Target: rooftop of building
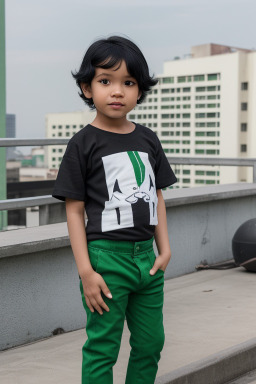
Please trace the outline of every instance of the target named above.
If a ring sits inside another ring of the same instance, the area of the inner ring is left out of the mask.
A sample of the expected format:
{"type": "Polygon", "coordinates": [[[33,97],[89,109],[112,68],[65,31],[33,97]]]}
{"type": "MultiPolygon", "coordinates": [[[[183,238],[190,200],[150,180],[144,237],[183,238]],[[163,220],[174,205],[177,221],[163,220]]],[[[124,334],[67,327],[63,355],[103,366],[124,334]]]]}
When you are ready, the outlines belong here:
{"type": "Polygon", "coordinates": [[[217,55],[236,52],[239,51],[243,52],[248,53],[255,51],[255,49],[248,49],[230,46],[212,43],[206,43],[208,44],[204,44],[193,46],[191,48],[191,57],[194,58],[217,55]]]}

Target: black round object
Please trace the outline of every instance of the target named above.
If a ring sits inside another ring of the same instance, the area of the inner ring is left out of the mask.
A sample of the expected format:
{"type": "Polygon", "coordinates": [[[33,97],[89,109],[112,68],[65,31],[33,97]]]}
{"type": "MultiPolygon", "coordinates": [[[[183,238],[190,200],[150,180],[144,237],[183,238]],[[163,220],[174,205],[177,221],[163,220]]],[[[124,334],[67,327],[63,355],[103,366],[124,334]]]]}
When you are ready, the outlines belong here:
{"type": "Polygon", "coordinates": [[[242,224],[237,230],[234,235],[232,241],[232,250],[235,261],[238,265],[245,263],[250,260],[256,258],[256,219],[250,219],[242,224]]]}

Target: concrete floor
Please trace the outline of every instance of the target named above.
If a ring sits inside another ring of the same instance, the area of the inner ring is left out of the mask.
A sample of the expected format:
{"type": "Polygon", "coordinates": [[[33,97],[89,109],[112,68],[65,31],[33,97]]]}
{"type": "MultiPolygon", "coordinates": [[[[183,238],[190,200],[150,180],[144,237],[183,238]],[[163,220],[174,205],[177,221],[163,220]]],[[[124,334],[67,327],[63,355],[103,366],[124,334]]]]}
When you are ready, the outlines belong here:
{"type": "MultiPolygon", "coordinates": [[[[251,339],[255,337],[256,299],[256,274],[247,272],[242,267],[228,270],[208,270],[197,272],[165,281],[164,322],[166,339],[159,366],[157,377],[218,352],[251,339]]],[[[86,339],[86,331],[82,329],[5,351],[0,352],[0,384],[54,384],[58,383],[67,384],[80,384],[81,362],[81,349],[86,339]]],[[[114,368],[114,384],[120,384],[125,382],[126,369],[130,351],[129,340],[129,331],[125,322],[124,331],[118,361],[114,368]]],[[[256,383],[255,380],[240,383],[256,383]]]]}

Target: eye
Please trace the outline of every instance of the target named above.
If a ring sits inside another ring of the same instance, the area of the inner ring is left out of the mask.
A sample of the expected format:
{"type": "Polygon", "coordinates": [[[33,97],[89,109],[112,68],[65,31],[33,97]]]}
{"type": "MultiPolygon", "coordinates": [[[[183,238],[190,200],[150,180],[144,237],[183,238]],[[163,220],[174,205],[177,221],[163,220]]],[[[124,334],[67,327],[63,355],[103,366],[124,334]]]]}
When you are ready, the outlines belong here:
{"type": "Polygon", "coordinates": [[[103,79],[99,80],[100,83],[106,85],[110,84],[109,83],[109,80],[107,79],[103,79]]]}
{"type": "Polygon", "coordinates": [[[125,80],[125,85],[130,86],[132,86],[136,84],[134,81],[127,80],[126,82],[125,80]]]}

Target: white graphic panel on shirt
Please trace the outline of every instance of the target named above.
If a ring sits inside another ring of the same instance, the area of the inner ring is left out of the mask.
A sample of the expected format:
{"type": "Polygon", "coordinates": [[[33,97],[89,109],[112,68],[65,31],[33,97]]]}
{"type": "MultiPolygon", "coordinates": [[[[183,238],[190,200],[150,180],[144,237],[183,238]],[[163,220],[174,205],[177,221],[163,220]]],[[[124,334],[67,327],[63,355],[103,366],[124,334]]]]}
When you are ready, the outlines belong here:
{"type": "Polygon", "coordinates": [[[126,151],[102,157],[105,173],[106,183],[110,200],[105,202],[105,207],[102,213],[102,232],[114,230],[122,228],[134,227],[136,223],[136,213],[141,215],[144,210],[139,209],[140,204],[146,204],[148,207],[148,217],[148,225],[158,225],[157,212],[157,207],[158,201],[155,184],[155,176],[148,157],[148,153],[135,151],[126,151]]]}

